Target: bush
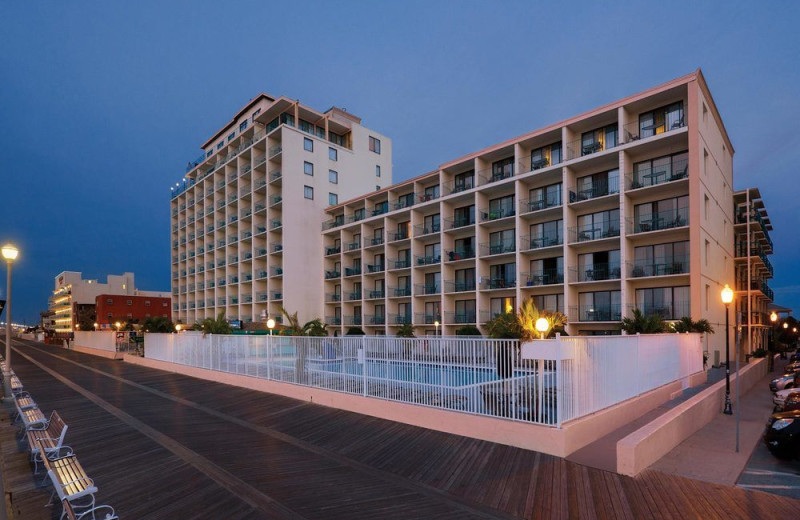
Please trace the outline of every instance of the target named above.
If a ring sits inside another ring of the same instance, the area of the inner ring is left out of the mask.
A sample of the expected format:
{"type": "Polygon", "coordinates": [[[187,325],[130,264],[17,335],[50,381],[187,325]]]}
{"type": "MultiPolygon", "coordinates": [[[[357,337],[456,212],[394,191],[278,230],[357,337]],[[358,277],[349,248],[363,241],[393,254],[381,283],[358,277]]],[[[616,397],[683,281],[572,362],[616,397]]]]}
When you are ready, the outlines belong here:
{"type": "Polygon", "coordinates": [[[640,309],[633,309],[633,317],[629,318],[624,318],[621,323],[621,327],[627,334],[656,334],[665,332],[667,327],[662,316],[656,315],[645,316],[640,309]]]}
{"type": "Polygon", "coordinates": [[[763,358],[767,356],[768,355],[767,351],[763,348],[759,348],[754,351],[753,352],[752,357],[757,358],[763,358]]]}
{"type": "Polygon", "coordinates": [[[709,333],[713,334],[715,332],[708,320],[704,319],[694,321],[689,317],[682,317],[681,319],[673,324],[672,328],[675,332],[682,333],[709,333]]]}
{"type": "Polygon", "coordinates": [[[355,326],[349,328],[346,333],[347,336],[361,335],[365,335],[365,333],[363,329],[359,327],[355,326]]]}
{"type": "Polygon", "coordinates": [[[414,332],[414,326],[410,323],[405,323],[400,326],[397,333],[397,337],[413,338],[415,337],[414,332]]]}
{"type": "Polygon", "coordinates": [[[482,336],[481,332],[480,332],[479,328],[473,325],[467,325],[456,329],[455,334],[457,336],[482,336]]]}
{"type": "Polygon", "coordinates": [[[507,312],[497,315],[485,324],[489,337],[493,339],[519,339],[523,337],[523,332],[516,314],[513,312],[507,312]]]}

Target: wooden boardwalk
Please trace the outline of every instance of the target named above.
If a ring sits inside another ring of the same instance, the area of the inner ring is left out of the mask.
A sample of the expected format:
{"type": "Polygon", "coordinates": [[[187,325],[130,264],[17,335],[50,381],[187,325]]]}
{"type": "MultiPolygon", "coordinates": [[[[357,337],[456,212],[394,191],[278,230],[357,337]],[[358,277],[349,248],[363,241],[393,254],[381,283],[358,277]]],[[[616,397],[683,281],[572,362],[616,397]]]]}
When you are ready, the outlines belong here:
{"type": "MultiPolygon", "coordinates": [[[[800,501],[757,492],[709,484],[650,471],[631,479],[548,455],[419,428],[272,395],[196,379],[28,342],[16,344],[12,366],[46,414],[56,408],[69,426],[66,440],[99,487],[98,502],[112,504],[123,519],[374,519],[573,518],[644,519],[800,518],[800,501]]],[[[30,520],[58,518],[59,508],[44,508],[51,490],[36,487],[27,457],[15,441],[5,412],[0,433],[5,484],[13,506],[14,518],[30,520]]]]}

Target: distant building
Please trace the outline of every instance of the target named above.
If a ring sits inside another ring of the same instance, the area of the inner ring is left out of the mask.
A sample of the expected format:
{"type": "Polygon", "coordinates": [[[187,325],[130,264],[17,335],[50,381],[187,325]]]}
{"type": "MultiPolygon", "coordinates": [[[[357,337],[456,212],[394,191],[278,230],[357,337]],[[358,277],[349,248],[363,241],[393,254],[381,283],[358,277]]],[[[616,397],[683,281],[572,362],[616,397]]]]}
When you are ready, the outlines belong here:
{"type": "Polygon", "coordinates": [[[773,243],[769,233],[773,228],[758,188],[750,188],[733,193],[735,216],[734,226],[737,316],[741,316],[742,334],[740,354],[748,354],[759,348],[767,348],[771,323],[769,317],[770,305],[774,300],[773,290],[768,286],[768,281],[775,273],[768,257],[773,253],[773,243]]]}
{"type": "Polygon", "coordinates": [[[167,292],[164,296],[141,295],[124,295],[106,294],[98,295],[95,300],[95,321],[101,329],[112,327],[115,321],[120,320],[129,321],[133,320],[140,321],[150,317],[162,316],[171,319],[171,298],[167,292]]]}
{"type": "Polygon", "coordinates": [[[52,320],[54,329],[57,334],[67,334],[74,331],[81,317],[85,315],[91,315],[91,320],[95,321],[95,307],[97,297],[101,295],[113,295],[144,296],[170,299],[168,292],[142,291],[135,289],[135,278],[133,273],[126,272],[121,275],[108,275],[106,283],[100,283],[95,279],[83,280],[81,272],[64,271],[55,277],[54,291],[49,300],[49,309],[54,315],[52,320]]]}

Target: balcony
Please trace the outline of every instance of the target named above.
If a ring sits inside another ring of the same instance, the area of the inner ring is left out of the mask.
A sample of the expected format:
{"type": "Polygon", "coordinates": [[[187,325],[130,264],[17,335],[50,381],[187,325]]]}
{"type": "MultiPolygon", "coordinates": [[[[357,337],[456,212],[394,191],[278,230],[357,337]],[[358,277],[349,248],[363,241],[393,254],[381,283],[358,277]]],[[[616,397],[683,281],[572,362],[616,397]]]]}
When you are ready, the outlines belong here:
{"type": "Polygon", "coordinates": [[[509,167],[504,167],[499,170],[487,170],[482,176],[479,171],[479,177],[481,181],[481,185],[491,184],[506,179],[510,178],[514,176],[513,168],[509,167]]]}
{"type": "Polygon", "coordinates": [[[683,107],[683,103],[677,103],[670,106],[653,112],[653,117],[629,123],[624,126],[622,136],[623,144],[627,144],[638,140],[668,133],[686,127],[683,107]]]}
{"type": "Polygon", "coordinates": [[[337,293],[327,293],[325,297],[325,301],[329,303],[336,303],[341,301],[341,294],[337,293]]]}
{"type": "Polygon", "coordinates": [[[371,212],[371,216],[377,216],[382,215],[388,212],[389,210],[388,202],[384,202],[375,206],[371,212]]]}
{"type": "Polygon", "coordinates": [[[353,241],[355,242],[350,242],[344,245],[345,249],[346,252],[355,251],[359,249],[360,249],[360,242],[358,241],[353,241]]]}
{"type": "Polygon", "coordinates": [[[600,304],[598,305],[583,305],[570,307],[570,313],[574,319],[570,321],[583,322],[619,322],[622,318],[620,304],[600,304]]]}
{"type": "Polygon", "coordinates": [[[569,197],[570,203],[574,203],[619,193],[619,177],[613,177],[604,182],[593,183],[579,187],[581,188],[572,187],[569,191],[569,197]]]}
{"type": "Polygon", "coordinates": [[[342,251],[340,246],[333,246],[331,247],[326,247],[325,250],[325,256],[329,256],[331,255],[338,254],[342,251]]]}
{"type": "Polygon", "coordinates": [[[505,240],[498,242],[482,243],[481,248],[482,256],[497,255],[501,254],[514,253],[516,250],[516,246],[513,240],[505,240]]]}
{"type": "Polygon", "coordinates": [[[446,252],[446,261],[450,262],[462,260],[475,258],[475,248],[460,248],[446,252]]]}
{"type": "Polygon", "coordinates": [[[450,324],[476,324],[476,311],[468,311],[464,312],[445,312],[445,323],[450,324]]]}
{"type": "Polygon", "coordinates": [[[508,204],[495,208],[485,208],[481,209],[481,222],[487,222],[515,216],[516,212],[513,204],[508,204]]]}
{"type": "Polygon", "coordinates": [[[329,325],[337,326],[341,325],[342,321],[341,317],[337,316],[327,316],[325,319],[325,323],[329,325]]]}
{"type": "Polygon", "coordinates": [[[649,168],[645,168],[626,174],[626,182],[629,189],[638,189],[676,181],[683,179],[688,178],[688,160],[673,161],[672,164],[665,164],[649,168]]]}
{"type": "Polygon", "coordinates": [[[523,250],[534,250],[543,248],[563,245],[563,238],[558,235],[543,235],[541,236],[525,236],[521,237],[523,250]]]}
{"type": "Polygon", "coordinates": [[[642,304],[638,304],[634,307],[637,308],[646,316],[660,316],[665,320],[678,320],[684,317],[690,316],[690,305],[688,301],[673,301],[670,302],[642,304]]]}
{"type": "Polygon", "coordinates": [[[426,283],[422,284],[416,284],[415,289],[415,295],[436,295],[441,293],[441,283],[426,283]]]}
{"type": "Polygon", "coordinates": [[[366,315],[366,323],[369,325],[385,325],[386,321],[385,315],[366,315]]]}
{"type": "Polygon", "coordinates": [[[441,225],[438,221],[434,223],[424,224],[419,224],[414,226],[415,236],[418,237],[440,232],[441,230],[441,225]]]}
{"type": "Polygon", "coordinates": [[[687,274],[689,271],[689,260],[688,256],[676,257],[668,257],[656,258],[648,260],[636,260],[633,265],[629,275],[633,278],[676,275],[679,274],[687,274]]]}
{"type": "Polygon", "coordinates": [[[398,210],[410,207],[414,205],[414,199],[415,201],[414,193],[406,194],[400,197],[393,205],[393,210],[398,210]]]}
{"type": "Polygon", "coordinates": [[[448,190],[448,194],[454,194],[466,191],[471,189],[475,187],[475,180],[473,176],[452,181],[444,186],[448,190]]]}
{"type": "Polygon", "coordinates": [[[372,238],[367,241],[367,247],[372,247],[379,246],[384,244],[384,239],[382,235],[381,236],[377,236],[372,238]]]}
{"type": "Polygon", "coordinates": [[[385,291],[381,289],[382,290],[372,290],[367,293],[368,295],[368,299],[381,299],[385,298],[385,291]]]}
{"type": "MultiPolygon", "coordinates": [[[[567,144],[567,160],[572,160],[605,151],[618,146],[616,129],[605,131],[605,129],[596,129],[595,132],[604,132],[593,138],[582,138],[571,142],[567,144]]],[[[617,126],[614,123],[613,127],[617,126]]]]}
{"type": "Polygon", "coordinates": [[[615,237],[619,237],[620,233],[619,226],[619,221],[603,221],[598,223],[593,223],[576,226],[570,228],[571,243],[577,243],[615,237]]]}
{"type": "Polygon", "coordinates": [[[398,325],[411,324],[412,322],[412,317],[410,313],[406,314],[394,314],[390,316],[390,323],[394,325],[398,325]]]}
{"type": "Polygon", "coordinates": [[[541,269],[543,270],[534,271],[530,273],[522,273],[523,283],[523,287],[536,287],[540,286],[562,284],[564,281],[564,276],[563,271],[556,269],[541,269]]]}
{"type": "Polygon", "coordinates": [[[423,266],[437,264],[441,263],[441,255],[428,255],[424,256],[416,256],[416,264],[419,266],[423,266]]]}
{"type": "Polygon", "coordinates": [[[444,282],[445,286],[445,293],[452,293],[472,291],[476,290],[476,284],[474,278],[469,280],[457,281],[449,280],[444,282]]]}
{"type": "Polygon", "coordinates": [[[475,224],[475,220],[473,216],[467,217],[460,217],[446,218],[444,219],[445,225],[445,230],[452,230],[461,228],[475,224]]]}
{"type": "Polygon", "coordinates": [[[490,290],[507,289],[511,289],[516,287],[516,279],[504,278],[483,278],[480,286],[482,290],[490,290]]]}
{"type": "Polygon", "coordinates": [[[371,274],[383,272],[385,268],[383,263],[377,263],[373,264],[368,264],[366,265],[368,274],[371,274]]]}
{"type": "Polygon", "coordinates": [[[390,242],[395,242],[409,239],[409,234],[407,230],[403,230],[403,231],[394,232],[389,234],[390,242]]]}
{"type": "Polygon", "coordinates": [[[632,228],[632,234],[672,229],[688,226],[689,220],[688,218],[689,212],[688,208],[680,208],[676,210],[668,210],[644,215],[640,215],[632,221],[628,219],[629,224],[632,228]]]}
{"type": "Polygon", "coordinates": [[[411,289],[410,285],[405,287],[400,287],[390,288],[390,297],[411,297],[411,289]]]}
{"type": "Polygon", "coordinates": [[[555,207],[560,207],[562,204],[560,192],[557,196],[544,196],[539,198],[529,199],[524,199],[520,200],[520,213],[529,213],[555,207]]]}
{"type": "Polygon", "coordinates": [[[356,276],[361,275],[362,271],[362,270],[360,266],[355,266],[353,267],[349,267],[345,268],[345,277],[356,276]]]}
{"type": "Polygon", "coordinates": [[[342,273],[338,270],[326,270],[324,276],[326,280],[328,280],[340,278],[341,274],[342,273]]]}
{"type": "Polygon", "coordinates": [[[415,323],[422,324],[434,324],[438,322],[441,323],[441,318],[440,314],[436,313],[417,313],[415,323]]]}
{"type": "Polygon", "coordinates": [[[277,146],[274,146],[269,149],[269,153],[268,155],[270,160],[274,159],[282,153],[282,147],[279,145],[275,145],[277,146]]]}
{"type": "Polygon", "coordinates": [[[273,266],[272,268],[271,266],[271,276],[276,277],[281,276],[283,275],[283,271],[282,267],[277,266],[273,266]]]}
{"type": "Polygon", "coordinates": [[[350,301],[361,300],[362,296],[362,292],[360,291],[352,291],[348,293],[347,294],[347,300],[350,301]]]}
{"type": "Polygon", "coordinates": [[[272,248],[272,252],[273,254],[280,253],[283,251],[282,244],[274,244],[272,248]]]}
{"type": "Polygon", "coordinates": [[[404,258],[400,259],[390,260],[390,264],[392,269],[406,269],[411,267],[411,260],[404,258]]]}
{"type": "Polygon", "coordinates": [[[572,274],[571,278],[573,282],[588,282],[599,281],[616,280],[620,279],[621,273],[620,263],[616,263],[596,263],[586,268],[572,267],[570,270],[572,274]]]}

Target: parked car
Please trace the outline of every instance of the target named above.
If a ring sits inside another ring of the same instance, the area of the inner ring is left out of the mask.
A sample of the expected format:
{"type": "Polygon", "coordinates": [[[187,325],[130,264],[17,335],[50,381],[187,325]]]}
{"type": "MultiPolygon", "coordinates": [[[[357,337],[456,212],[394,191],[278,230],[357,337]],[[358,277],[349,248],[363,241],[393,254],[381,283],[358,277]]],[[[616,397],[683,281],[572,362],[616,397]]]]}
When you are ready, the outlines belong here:
{"type": "Polygon", "coordinates": [[[800,410],[794,410],[773,414],[768,421],[766,429],[764,433],[763,439],[767,447],[772,454],[780,458],[792,459],[800,457],[800,410]]]}
{"type": "Polygon", "coordinates": [[[800,388],[789,388],[787,389],[781,390],[775,393],[773,398],[773,402],[775,406],[773,412],[789,411],[796,408],[793,407],[800,401],[800,388]]]}
{"type": "Polygon", "coordinates": [[[796,372],[800,371],[800,361],[796,361],[788,364],[784,367],[784,369],[785,373],[796,372]]]}
{"type": "Polygon", "coordinates": [[[786,389],[796,388],[800,387],[800,373],[788,373],[772,380],[769,385],[770,389],[773,393],[786,389]]]}

